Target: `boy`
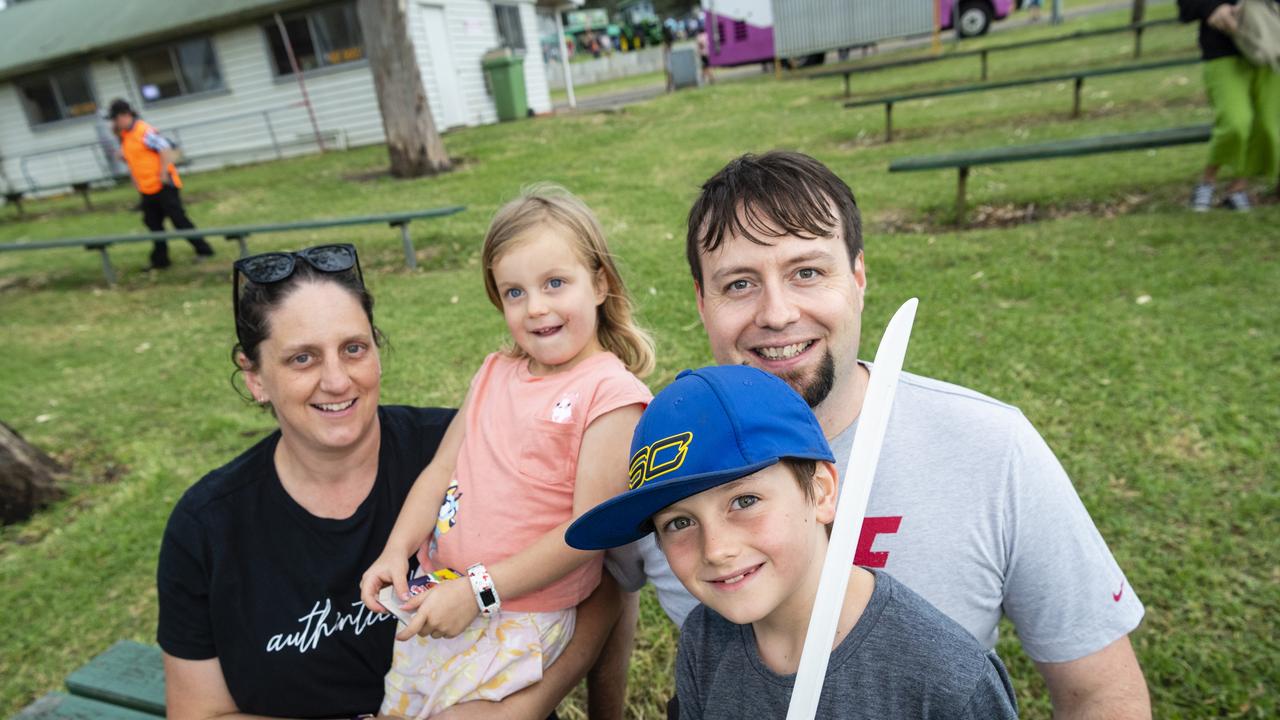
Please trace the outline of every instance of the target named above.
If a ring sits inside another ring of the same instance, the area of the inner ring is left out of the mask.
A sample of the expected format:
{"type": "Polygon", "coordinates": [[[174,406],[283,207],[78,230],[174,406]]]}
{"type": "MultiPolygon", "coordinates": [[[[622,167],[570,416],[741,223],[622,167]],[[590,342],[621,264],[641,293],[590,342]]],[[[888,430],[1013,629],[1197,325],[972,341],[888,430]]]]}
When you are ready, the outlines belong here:
{"type": "MultiPolygon", "coordinates": [[[[723,366],[683,372],[646,408],[633,437],[629,490],[582,515],[566,532],[567,543],[583,550],[617,547],[655,531],[657,542],[680,581],[701,603],[683,625],[677,663],[677,698],[681,718],[784,717],[815,597],[837,501],[837,480],[833,456],[816,418],[801,397],[776,376],[746,366],[723,366]]],[[[1016,705],[1005,669],[994,652],[985,651],[971,635],[888,574],[853,567],[817,714],[823,718],[1016,718],[1016,705]]]]}

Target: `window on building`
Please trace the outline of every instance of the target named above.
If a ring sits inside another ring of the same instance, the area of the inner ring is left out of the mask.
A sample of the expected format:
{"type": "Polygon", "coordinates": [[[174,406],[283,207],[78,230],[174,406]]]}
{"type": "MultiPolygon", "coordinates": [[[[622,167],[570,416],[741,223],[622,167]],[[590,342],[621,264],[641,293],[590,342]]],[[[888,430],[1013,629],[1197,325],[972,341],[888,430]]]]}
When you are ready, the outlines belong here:
{"type": "MultiPolygon", "coordinates": [[[[346,2],[282,17],[298,67],[304,72],[316,69],[360,60],[364,58],[363,42],[354,2],[346,2]]],[[[268,38],[276,75],[289,75],[293,72],[284,41],[274,20],[263,27],[268,38]]]]}
{"type": "Polygon", "coordinates": [[[223,83],[210,39],[206,37],[191,39],[169,45],[152,48],[132,55],[132,60],[142,97],[147,102],[222,89],[223,83]]]}
{"type": "Polygon", "coordinates": [[[515,50],[525,50],[525,43],[520,14],[520,10],[518,6],[511,5],[495,4],[494,8],[495,18],[501,46],[515,50]]]}
{"type": "Polygon", "coordinates": [[[95,114],[97,106],[89,80],[87,67],[73,67],[41,75],[24,78],[16,82],[22,100],[32,124],[40,124],[95,114]]]}

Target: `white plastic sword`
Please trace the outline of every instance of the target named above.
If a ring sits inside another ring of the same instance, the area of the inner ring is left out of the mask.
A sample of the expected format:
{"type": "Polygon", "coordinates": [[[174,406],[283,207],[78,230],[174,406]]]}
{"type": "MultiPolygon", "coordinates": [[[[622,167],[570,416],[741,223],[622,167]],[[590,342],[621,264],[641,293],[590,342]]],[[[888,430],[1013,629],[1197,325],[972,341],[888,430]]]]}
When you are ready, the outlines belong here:
{"type": "Polygon", "coordinates": [[[859,416],[858,425],[846,467],[848,474],[841,484],[836,514],[787,714],[787,720],[812,720],[815,716],[842,607],[879,457],[918,303],[917,298],[911,298],[898,309],[889,323],[879,346],[859,416]]]}

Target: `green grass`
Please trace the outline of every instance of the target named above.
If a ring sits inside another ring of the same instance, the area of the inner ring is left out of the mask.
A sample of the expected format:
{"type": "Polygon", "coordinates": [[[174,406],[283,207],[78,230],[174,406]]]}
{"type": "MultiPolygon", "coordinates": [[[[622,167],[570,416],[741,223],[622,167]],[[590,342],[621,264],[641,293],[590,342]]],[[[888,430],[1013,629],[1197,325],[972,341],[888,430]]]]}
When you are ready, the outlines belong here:
{"type": "MultiPolygon", "coordinates": [[[[710,362],[682,257],[682,223],[701,181],[739,153],[785,147],[815,154],[851,183],[867,219],[869,286],[863,355],[870,357],[891,311],[913,294],[922,301],[906,369],[966,385],[1020,406],[1054,447],[1148,612],[1134,639],[1159,718],[1274,717],[1280,669],[1274,619],[1280,607],[1277,477],[1280,473],[1280,338],[1274,298],[1280,283],[1280,207],[1264,207],[1249,215],[1188,213],[1182,205],[1205,156],[1203,146],[979,168],[969,182],[975,217],[1038,214],[1046,221],[958,230],[945,226],[956,183],[953,172],[887,174],[893,157],[1207,121],[1198,67],[1175,71],[1104,79],[1086,85],[1086,118],[1070,122],[1070,88],[1049,86],[904,104],[894,113],[900,141],[883,145],[881,109],[839,109],[840,79],[780,82],[764,77],[669,95],[619,113],[551,118],[458,131],[446,140],[461,169],[439,178],[407,181],[353,179],[386,166],[380,146],[192,176],[187,181],[191,217],[205,226],[355,214],[463,203],[469,212],[413,226],[422,268],[405,271],[394,231],[381,227],[250,238],[254,251],[340,240],[355,241],[394,351],[385,359],[384,400],[397,403],[456,404],[481,357],[503,340],[503,322],[486,300],[477,268],[479,242],[491,212],[528,182],[558,180],[582,195],[598,212],[660,351],[655,390],[682,368],[710,362]]],[[[115,290],[105,290],[95,255],[76,250],[0,254],[0,327],[8,340],[0,364],[0,418],[72,467],[71,497],[26,522],[0,530],[0,710],[5,715],[59,685],[68,673],[121,637],[153,642],[155,624],[154,562],[164,522],[182,490],[272,428],[271,419],[243,403],[228,385],[232,334],[227,281],[234,245],[218,242],[217,262],[191,266],[188,246],[174,246],[175,268],[154,278],[131,271],[115,290]]],[[[41,239],[141,229],[127,188],[97,194],[94,213],[74,197],[31,203],[28,221],[0,220],[0,240],[41,239]]],[[[647,593],[629,692],[632,717],[655,717],[672,688],[673,631],[647,593]]],[[[1011,55],[1011,73],[1125,60],[1128,42],[1118,37],[1011,55]]],[[[957,62],[868,75],[857,87],[867,93],[969,80],[977,69],[957,62]]],[[[1044,685],[1008,630],[999,642],[1028,718],[1049,717],[1044,685]]],[[[1144,41],[1152,58],[1194,52],[1193,27],[1154,30],[1144,41]]],[[[133,245],[112,251],[120,269],[145,265],[147,248],[133,245]]],[[[1087,20],[1098,27],[1124,20],[1115,13],[1087,20]]],[[[573,699],[564,716],[583,717],[573,699]]]]}

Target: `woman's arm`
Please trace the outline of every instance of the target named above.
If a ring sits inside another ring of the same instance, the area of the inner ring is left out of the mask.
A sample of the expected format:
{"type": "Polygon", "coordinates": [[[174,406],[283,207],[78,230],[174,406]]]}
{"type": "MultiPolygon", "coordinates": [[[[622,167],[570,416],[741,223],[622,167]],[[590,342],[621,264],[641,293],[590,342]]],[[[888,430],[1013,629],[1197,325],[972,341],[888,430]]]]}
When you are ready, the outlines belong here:
{"type": "Polygon", "coordinates": [[[191,660],[181,659],[164,652],[162,656],[165,676],[166,716],[172,720],[245,720],[264,717],[240,713],[228,690],[219,660],[215,658],[204,660],[191,660]]]}
{"type": "MultiPolygon", "coordinates": [[[[564,533],[573,520],[586,511],[626,489],[630,440],[643,409],[639,403],[618,408],[598,417],[585,431],[580,451],[574,491],[573,517],[545,534],[524,550],[487,568],[500,598],[517,598],[553,583],[598,554],[571,548],[564,542],[564,533]]],[[[418,608],[413,623],[402,629],[398,637],[405,640],[418,632],[447,637],[457,636],[479,613],[468,578],[461,578],[447,582],[410,600],[405,609],[418,608]]]]}
{"type": "Polygon", "coordinates": [[[455,470],[465,430],[465,420],[471,397],[470,391],[450,423],[432,460],[416,479],[397,518],[396,522],[380,556],[363,575],[360,582],[361,599],[368,608],[377,612],[387,612],[376,597],[385,585],[393,585],[397,596],[403,599],[407,597],[408,558],[429,538],[434,528],[439,509],[455,470]]]}

